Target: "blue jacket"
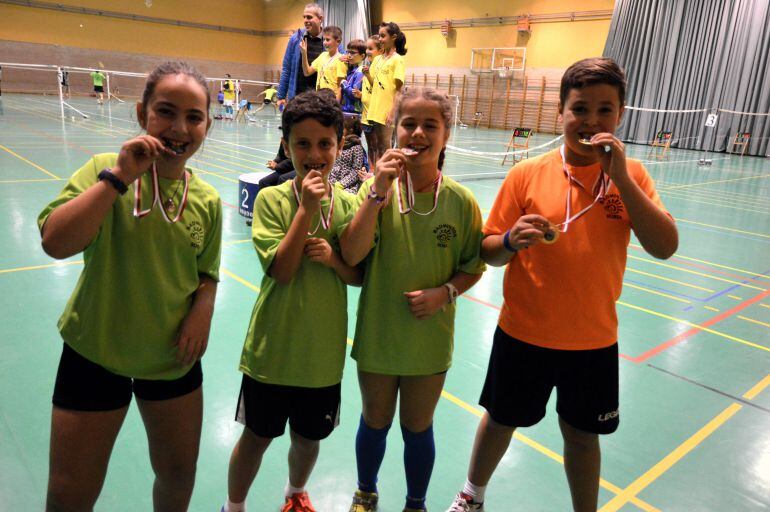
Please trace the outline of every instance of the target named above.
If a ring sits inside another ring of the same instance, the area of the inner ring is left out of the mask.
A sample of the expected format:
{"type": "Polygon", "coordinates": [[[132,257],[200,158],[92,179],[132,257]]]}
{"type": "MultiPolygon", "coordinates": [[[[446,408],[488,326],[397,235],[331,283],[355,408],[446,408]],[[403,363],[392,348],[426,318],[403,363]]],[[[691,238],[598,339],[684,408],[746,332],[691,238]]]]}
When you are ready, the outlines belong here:
{"type": "MultiPolygon", "coordinates": [[[[306,30],[302,28],[295,31],[291,35],[284,54],[280,79],[277,95],[277,99],[292,99],[296,94],[296,80],[298,75],[303,73],[302,67],[301,52],[299,44],[304,37],[306,30]]],[[[338,50],[342,55],[344,52],[344,47],[341,43],[338,50]]]]}
{"type": "Polygon", "coordinates": [[[353,95],[353,90],[357,90],[361,91],[364,76],[360,65],[354,68],[349,67],[348,73],[346,79],[342,81],[341,85],[342,95],[342,111],[348,113],[360,113],[362,110],[361,100],[353,95]]]}

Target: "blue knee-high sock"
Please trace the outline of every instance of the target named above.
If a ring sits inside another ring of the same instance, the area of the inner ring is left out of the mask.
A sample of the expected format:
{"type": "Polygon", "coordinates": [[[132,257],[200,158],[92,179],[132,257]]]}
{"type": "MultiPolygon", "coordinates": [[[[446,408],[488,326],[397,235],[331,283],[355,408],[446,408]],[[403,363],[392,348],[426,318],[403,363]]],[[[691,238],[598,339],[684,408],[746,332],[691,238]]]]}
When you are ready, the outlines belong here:
{"type": "Polygon", "coordinates": [[[432,426],[425,431],[417,433],[407,430],[402,424],[401,428],[405,444],[404,459],[407,487],[406,508],[421,510],[425,508],[425,499],[435,460],[435,446],[432,426]]]}
{"type": "Polygon", "coordinates": [[[377,476],[384,457],[386,446],[386,438],[391,425],[390,424],[381,429],[376,429],[372,428],[365,423],[363,416],[361,416],[358,430],[356,438],[356,453],[358,477],[358,486],[360,490],[367,492],[377,492],[377,476]]]}

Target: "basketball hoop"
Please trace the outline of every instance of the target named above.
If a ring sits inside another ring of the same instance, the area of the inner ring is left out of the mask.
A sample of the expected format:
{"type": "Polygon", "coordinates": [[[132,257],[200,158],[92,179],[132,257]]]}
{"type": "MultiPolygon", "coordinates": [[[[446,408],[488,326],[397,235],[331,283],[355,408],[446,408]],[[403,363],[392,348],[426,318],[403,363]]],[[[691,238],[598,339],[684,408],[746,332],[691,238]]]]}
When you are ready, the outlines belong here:
{"type": "Polygon", "coordinates": [[[444,20],[441,24],[441,28],[440,28],[442,36],[446,38],[448,37],[452,29],[452,24],[451,20],[446,19],[448,20],[444,20]]]}

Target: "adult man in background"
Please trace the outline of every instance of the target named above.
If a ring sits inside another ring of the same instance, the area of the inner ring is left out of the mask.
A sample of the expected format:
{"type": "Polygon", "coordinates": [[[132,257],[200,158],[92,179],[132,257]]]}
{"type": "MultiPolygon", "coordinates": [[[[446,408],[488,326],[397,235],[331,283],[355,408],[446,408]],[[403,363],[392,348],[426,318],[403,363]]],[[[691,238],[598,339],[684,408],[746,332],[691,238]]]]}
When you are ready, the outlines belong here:
{"type": "Polygon", "coordinates": [[[299,45],[302,40],[306,41],[308,58],[311,62],[324,51],[323,42],[321,31],[324,18],[324,11],[317,3],[310,3],[305,6],[303,13],[304,29],[299,29],[290,36],[283,59],[279,87],[278,85],[277,103],[281,109],[285,103],[296,95],[307,90],[314,90],[316,85],[317,72],[305,77],[302,69],[301,56],[299,45]]]}

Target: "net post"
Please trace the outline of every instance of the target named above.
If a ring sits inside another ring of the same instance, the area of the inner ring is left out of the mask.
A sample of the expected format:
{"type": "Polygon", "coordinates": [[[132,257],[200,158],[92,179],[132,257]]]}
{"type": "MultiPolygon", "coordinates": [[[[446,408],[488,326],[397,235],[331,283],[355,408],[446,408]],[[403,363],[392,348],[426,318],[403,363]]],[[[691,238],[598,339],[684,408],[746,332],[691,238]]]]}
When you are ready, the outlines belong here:
{"type": "Polygon", "coordinates": [[[57,72],[57,81],[59,98],[60,112],[61,119],[64,120],[65,118],[64,109],[63,88],[62,84],[63,78],[63,69],[60,67],[58,67],[57,72]]]}

